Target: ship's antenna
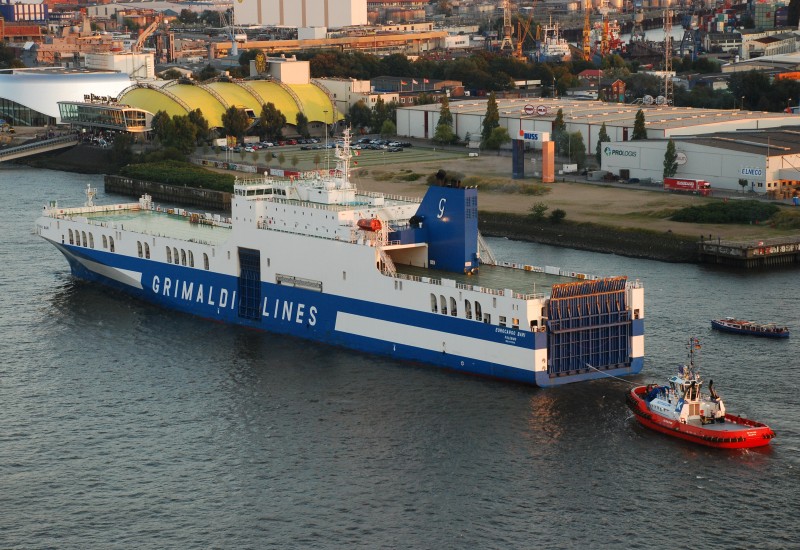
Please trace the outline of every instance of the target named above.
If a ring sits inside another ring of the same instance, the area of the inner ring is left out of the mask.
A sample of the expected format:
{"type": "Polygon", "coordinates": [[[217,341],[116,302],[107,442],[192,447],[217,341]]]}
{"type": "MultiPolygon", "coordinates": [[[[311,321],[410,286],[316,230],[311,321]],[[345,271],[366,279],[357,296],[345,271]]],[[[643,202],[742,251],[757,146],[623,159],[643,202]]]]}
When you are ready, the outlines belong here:
{"type": "Polygon", "coordinates": [[[350,144],[351,135],[349,127],[346,127],[342,134],[341,148],[339,142],[336,143],[335,156],[337,159],[337,164],[336,171],[340,174],[342,179],[340,187],[345,189],[350,187],[350,162],[353,156],[350,144]]]}

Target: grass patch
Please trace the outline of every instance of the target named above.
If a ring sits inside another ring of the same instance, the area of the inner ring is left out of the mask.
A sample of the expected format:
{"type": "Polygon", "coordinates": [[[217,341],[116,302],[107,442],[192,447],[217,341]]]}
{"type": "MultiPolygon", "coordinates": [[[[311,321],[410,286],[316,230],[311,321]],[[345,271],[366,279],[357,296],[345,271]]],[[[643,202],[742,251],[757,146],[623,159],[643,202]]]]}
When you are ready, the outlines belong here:
{"type": "Polygon", "coordinates": [[[778,213],[780,208],[773,204],[750,200],[744,201],[735,200],[726,202],[714,202],[699,206],[693,206],[680,209],[671,217],[672,221],[706,224],[739,224],[764,223],[778,213]]]}
{"type": "Polygon", "coordinates": [[[800,212],[783,209],[770,219],[770,223],[774,228],[781,229],[800,229],[800,212]]]}
{"type": "Polygon", "coordinates": [[[165,161],[133,164],[123,167],[118,174],[126,177],[174,185],[180,185],[227,192],[233,192],[234,175],[214,172],[190,163],[173,160],[163,160],[165,161]]]}

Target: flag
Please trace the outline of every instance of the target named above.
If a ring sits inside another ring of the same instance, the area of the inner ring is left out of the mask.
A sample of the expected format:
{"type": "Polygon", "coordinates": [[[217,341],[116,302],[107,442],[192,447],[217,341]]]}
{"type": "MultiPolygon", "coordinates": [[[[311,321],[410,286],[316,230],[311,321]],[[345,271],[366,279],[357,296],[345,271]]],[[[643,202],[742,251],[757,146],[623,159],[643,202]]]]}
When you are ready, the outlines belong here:
{"type": "Polygon", "coordinates": [[[423,82],[426,84],[428,84],[430,81],[426,78],[427,79],[423,79],[423,82]]]}
{"type": "Polygon", "coordinates": [[[402,86],[408,85],[408,82],[406,81],[401,80],[400,82],[402,86]]]}
{"type": "Polygon", "coordinates": [[[419,84],[417,80],[416,79],[412,79],[412,83],[415,85],[419,84]]]}
{"type": "Polygon", "coordinates": [[[359,162],[355,161],[352,163],[357,166],[359,164],[357,163],[359,162]]]}
{"type": "Polygon", "coordinates": [[[360,154],[360,150],[355,150],[354,152],[355,156],[359,156],[360,154]]]}

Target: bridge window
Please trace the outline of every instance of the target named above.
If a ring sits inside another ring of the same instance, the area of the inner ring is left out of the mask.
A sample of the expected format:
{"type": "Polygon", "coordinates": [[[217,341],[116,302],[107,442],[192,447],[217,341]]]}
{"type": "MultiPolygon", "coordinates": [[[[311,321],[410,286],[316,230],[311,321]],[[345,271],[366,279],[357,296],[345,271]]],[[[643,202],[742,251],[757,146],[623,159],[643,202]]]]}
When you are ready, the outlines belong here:
{"type": "Polygon", "coordinates": [[[482,318],[482,309],[481,304],[477,301],[475,301],[475,320],[480,321],[482,318]]]}
{"type": "Polygon", "coordinates": [[[109,237],[109,244],[110,252],[115,252],[115,248],[114,241],[113,237],[109,237]]]}
{"type": "Polygon", "coordinates": [[[210,269],[209,264],[209,258],[207,254],[203,252],[204,268],[205,270],[209,270],[210,269]]]}
{"type": "Polygon", "coordinates": [[[506,326],[506,317],[504,316],[499,316],[499,326],[504,327],[506,326]]]}
{"type": "Polygon", "coordinates": [[[187,264],[186,254],[184,249],[181,249],[180,253],[181,255],[181,265],[186,266],[187,264]]]}
{"type": "Polygon", "coordinates": [[[190,249],[188,252],[188,259],[189,265],[190,267],[194,267],[194,262],[193,253],[190,249]]]}
{"type": "Polygon", "coordinates": [[[172,263],[172,252],[170,247],[168,245],[166,248],[166,253],[167,261],[168,263],[172,263]]]}
{"type": "Polygon", "coordinates": [[[173,247],[173,256],[174,262],[176,265],[179,264],[179,255],[178,251],[176,247],[173,247]]]}
{"type": "Polygon", "coordinates": [[[519,319],[517,318],[512,318],[512,328],[517,329],[519,328],[519,319]]]}
{"type": "Polygon", "coordinates": [[[143,257],[143,250],[142,243],[139,241],[137,241],[137,247],[138,257],[141,258],[143,257]]]}
{"type": "Polygon", "coordinates": [[[455,298],[451,297],[450,298],[450,312],[451,316],[457,316],[457,302],[455,298]]]}
{"type": "Polygon", "coordinates": [[[145,242],[144,245],[145,253],[145,257],[146,259],[150,259],[150,251],[149,244],[145,242]]]}
{"type": "Polygon", "coordinates": [[[74,245],[75,244],[74,239],[73,230],[71,229],[68,230],[69,239],[69,243],[72,245],[74,245]]]}
{"type": "Polygon", "coordinates": [[[491,324],[491,314],[486,313],[483,318],[483,322],[487,324],[491,324]]]}
{"type": "Polygon", "coordinates": [[[81,232],[82,246],[86,247],[87,245],[87,241],[86,232],[84,231],[81,232]]]}
{"type": "Polygon", "coordinates": [[[434,314],[438,312],[438,303],[437,298],[435,294],[432,293],[430,294],[431,310],[434,314]]]}
{"type": "Polygon", "coordinates": [[[90,232],[89,235],[89,247],[93,249],[94,249],[94,244],[93,233],[90,232]]]}
{"type": "Polygon", "coordinates": [[[465,315],[466,319],[472,319],[472,310],[471,303],[469,300],[465,300],[465,315]]]}
{"type": "Polygon", "coordinates": [[[103,235],[102,238],[103,248],[106,249],[108,248],[108,240],[106,235],[103,235]]]}
{"type": "Polygon", "coordinates": [[[440,298],[441,309],[441,313],[445,315],[447,314],[447,298],[442,295],[440,298]]]}

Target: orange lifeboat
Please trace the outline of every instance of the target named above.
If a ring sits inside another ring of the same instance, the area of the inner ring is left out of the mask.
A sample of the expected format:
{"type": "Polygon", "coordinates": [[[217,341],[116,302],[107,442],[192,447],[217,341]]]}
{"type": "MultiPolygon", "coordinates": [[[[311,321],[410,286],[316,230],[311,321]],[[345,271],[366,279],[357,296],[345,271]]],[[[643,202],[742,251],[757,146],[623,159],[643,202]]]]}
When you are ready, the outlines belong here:
{"type": "Polygon", "coordinates": [[[357,223],[359,229],[366,231],[379,231],[382,227],[380,220],[376,218],[372,218],[370,219],[359,219],[357,223]]]}

